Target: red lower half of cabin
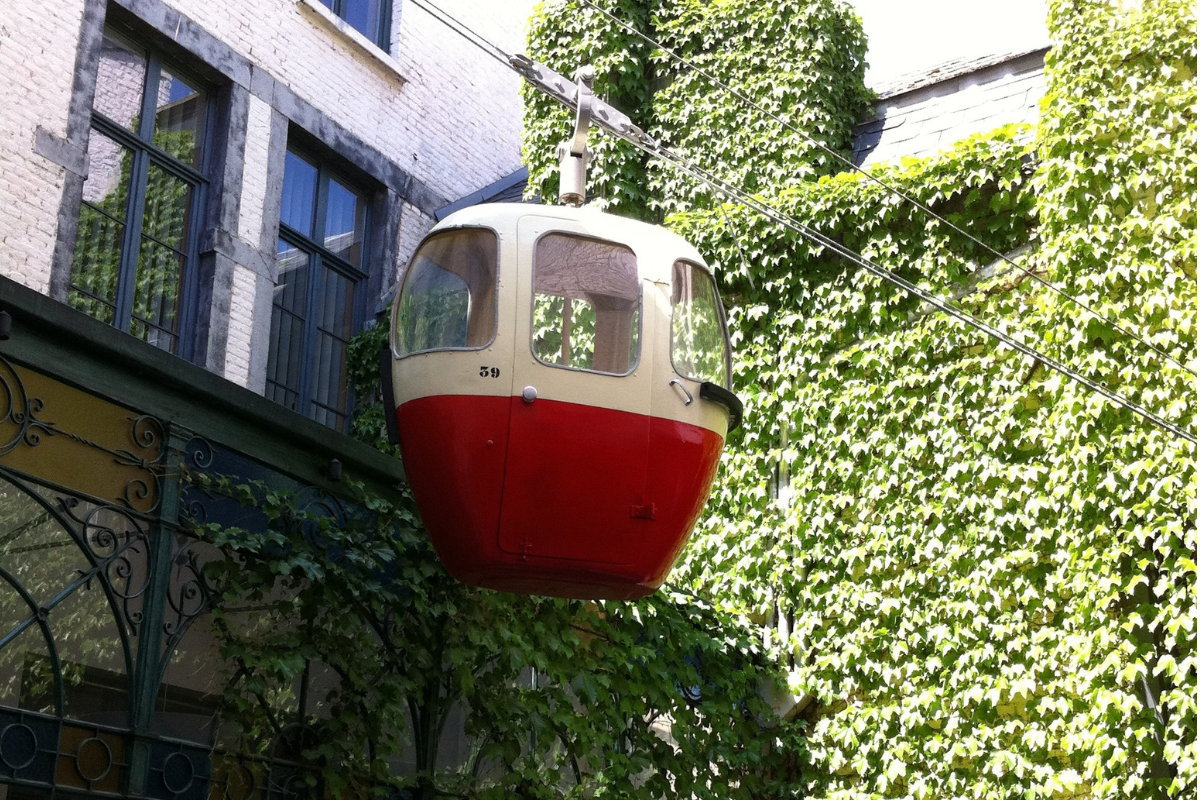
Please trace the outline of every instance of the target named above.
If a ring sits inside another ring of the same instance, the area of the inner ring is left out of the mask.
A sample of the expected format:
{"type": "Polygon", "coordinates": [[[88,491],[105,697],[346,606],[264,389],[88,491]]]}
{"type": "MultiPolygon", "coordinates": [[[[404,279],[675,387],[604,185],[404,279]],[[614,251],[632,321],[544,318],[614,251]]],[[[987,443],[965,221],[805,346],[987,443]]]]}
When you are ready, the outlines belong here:
{"type": "Polygon", "coordinates": [[[722,438],[712,431],[676,421],[548,399],[526,403],[519,397],[435,396],[407,402],[397,410],[403,459],[418,509],[441,560],[454,577],[467,584],[514,593],[592,599],[634,599],[652,594],[669,574],[704,506],[721,452],[722,438]]]}

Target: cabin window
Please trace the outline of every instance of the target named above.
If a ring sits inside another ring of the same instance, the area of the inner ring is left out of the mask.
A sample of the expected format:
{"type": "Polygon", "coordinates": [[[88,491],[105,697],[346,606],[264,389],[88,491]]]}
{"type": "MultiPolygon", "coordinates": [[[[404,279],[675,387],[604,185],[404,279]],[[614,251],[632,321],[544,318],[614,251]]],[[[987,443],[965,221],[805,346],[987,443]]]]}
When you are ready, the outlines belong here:
{"type": "Polygon", "coordinates": [[[398,356],[434,350],[479,349],[486,347],[494,340],[497,328],[497,258],[498,242],[495,233],[486,229],[460,229],[436,234],[424,242],[415,255],[405,278],[397,303],[394,348],[398,356]]]}
{"type": "Polygon", "coordinates": [[[708,271],[698,265],[683,260],[674,262],[672,292],[671,357],[674,368],[680,375],[699,381],[707,381],[726,388],[730,387],[729,348],[723,314],[714,279],[708,271]]]}
{"type": "Polygon", "coordinates": [[[612,243],[576,236],[549,233],[538,241],[534,257],[532,346],[534,355],[544,364],[617,375],[628,375],[637,364],[640,352],[640,288],[635,255],[629,248],[612,243]]]}

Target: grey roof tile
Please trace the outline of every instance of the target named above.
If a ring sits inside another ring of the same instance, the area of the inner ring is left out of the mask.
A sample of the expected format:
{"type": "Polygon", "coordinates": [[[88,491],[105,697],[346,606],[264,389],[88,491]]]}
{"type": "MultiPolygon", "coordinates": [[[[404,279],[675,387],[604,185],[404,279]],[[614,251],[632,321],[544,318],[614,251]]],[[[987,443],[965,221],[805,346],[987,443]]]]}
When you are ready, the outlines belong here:
{"type": "Polygon", "coordinates": [[[1044,93],[1043,62],[1047,47],[1033,50],[951,62],[924,73],[899,81],[883,92],[868,120],[856,127],[853,151],[855,163],[860,166],[881,163],[904,156],[930,156],[966,138],[1017,122],[1036,124],[1041,97],[1044,93]]]}

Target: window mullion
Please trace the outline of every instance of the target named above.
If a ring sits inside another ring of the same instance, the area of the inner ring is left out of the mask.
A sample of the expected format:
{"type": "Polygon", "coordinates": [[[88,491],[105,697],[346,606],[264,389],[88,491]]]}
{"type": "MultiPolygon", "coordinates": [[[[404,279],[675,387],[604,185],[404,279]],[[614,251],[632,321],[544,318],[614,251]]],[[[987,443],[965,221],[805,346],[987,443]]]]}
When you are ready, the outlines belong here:
{"type": "Polygon", "coordinates": [[[134,150],[125,240],[118,279],[114,325],[125,332],[131,332],[131,320],[136,292],[136,281],[141,245],[141,237],[148,183],[149,155],[144,146],[145,142],[153,141],[154,111],[157,105],[157,89],[161,73],[161,64],[153,55],[148,55],[146,75],[137,134],[140,146],[134,150]]]}
{"type": "Polygon", "coordinates": [[[149,156],[153,163],[175,177],[194,185],[206,182],[204,175],[173,158],[156,147],[145,143],[141,143],[142,147],[146,149],[149,156]]]}
{"type": "Polygon", "coordinates": [[[328,201],[329,171],[321,165],[318,169],[317,193],[314,205],[313,235],[312,240],[314,252],[310,259],[310,294],[307,311],[310,324],[305,332],[303,353],[306,369],[302,374],[304,381],[302,395],[307,406],[306,416],[314,417],[315,382],[319,364],[317,359],[318,317],[324,290],[324,270],[321,252],[324,248],[328,201]]]}
{"type": "Polygon", "coordinates": [[[314,205],[314,219],[312,229],[313,233],[312,240],[316,246],[323,248],[325,244],[325,232],[327,217],[327,209],[329,189],[329,172],[321,167],[318,172],[317,191],[316,201],[314,205]]]}
{"type": "Polygon", "coordinates": [[[324,287],[322,263],[319,253],[314,252],[309,255],[308,295],[305,304],[305,323],[302,344],[301,370],[298,391],[297,410],[309,417],[313,416],[314,385],[316,368],[316,347],[318,327],[318,316],[324,287]]]}
{"type": "Polygon", "coordinates": [[[136,280],[141,244],[141,234],[148,183],[149,157],[143,149],[133,150],[125,234],[119,271],[113,325],[121,330],[130,333],[132,312],[136,291],[136,280]]]}
{"type": "MultiPolygon", "coordinates": [[[[199,237],[194,234],[195,225],[191,228],[185,250],[184,272],[180,277],[180,302],[176,330],[177,337],[176,354],[189,361],[193,358],[194,343],[193,339],[194,323],[199,310],[196,308],[198,291],[197,273],[199,258],[199,237]]],[[[192,197],[192,202],[188,212],[190,221],[201,219],[206,200],[206,186],[203,182],[196,185],[192,197]]]]}
{"type": "Polygon", "coordinates": [[[146,82],[141,109],[141,117],[139,124],[138,136],[146,143],[153,143],[158,90],[161,76],[161,62],[152,55],[148,55],[148,61],[146,82]]]}

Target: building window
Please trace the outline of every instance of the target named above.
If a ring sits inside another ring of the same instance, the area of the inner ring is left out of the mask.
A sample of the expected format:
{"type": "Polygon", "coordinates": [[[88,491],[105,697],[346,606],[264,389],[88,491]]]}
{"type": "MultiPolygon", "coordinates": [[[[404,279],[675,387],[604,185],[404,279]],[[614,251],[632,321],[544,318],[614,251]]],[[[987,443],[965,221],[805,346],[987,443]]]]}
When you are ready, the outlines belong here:
{"type": "Polygon", "coordinates": [[[266,388],[267,397],[335,429],[346,430],[351,405],[347,387],[346,356],[348,341],[359,325],[364,299],[363,244],[368,221],[364,194],[317,159],[289,150],[286,156],[280,230],[277,253],[278,276],[274,294],[266,388]]]}
{"type": "Polygon", "coordinates": [[[85,182],[67,300],[74,307],[162,349],[188,357],[183,335],[191,323],[195,285],[195,227],[206,184],[203,174],[210,94],[189,76],[108,29],[102,41],[88,147],[88,174],[85,182]]]}
{"type": "Polygon", "coordinates": [[[386,52],[390,50],[391,14],[391,0],[320,0],[321,3],[328,7],[338,16],[345,20],[348,24],[386,52]]]}

